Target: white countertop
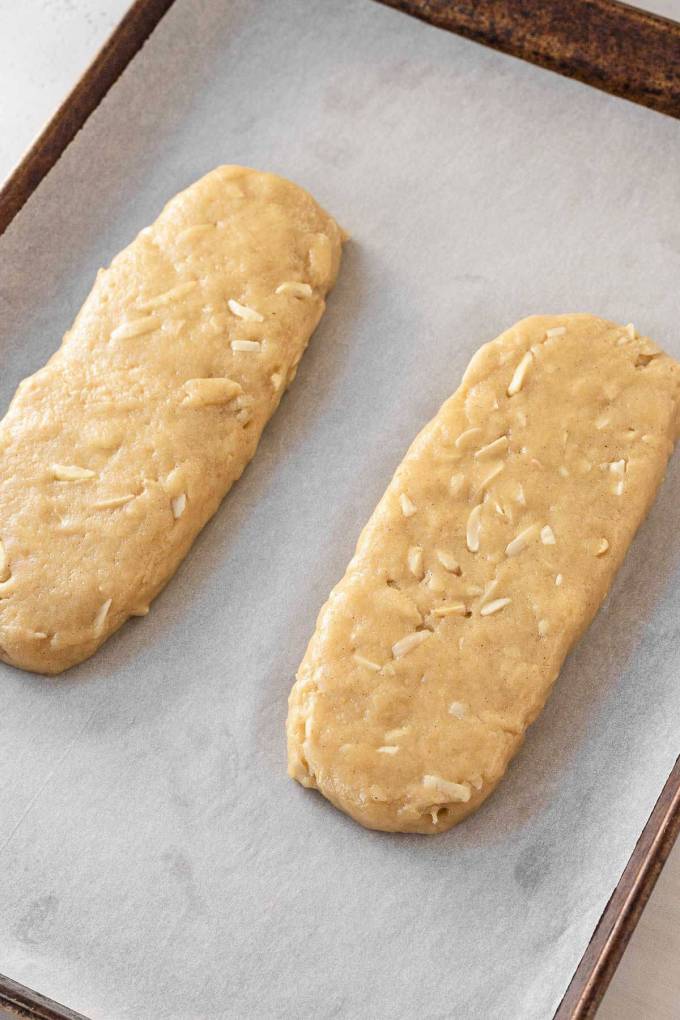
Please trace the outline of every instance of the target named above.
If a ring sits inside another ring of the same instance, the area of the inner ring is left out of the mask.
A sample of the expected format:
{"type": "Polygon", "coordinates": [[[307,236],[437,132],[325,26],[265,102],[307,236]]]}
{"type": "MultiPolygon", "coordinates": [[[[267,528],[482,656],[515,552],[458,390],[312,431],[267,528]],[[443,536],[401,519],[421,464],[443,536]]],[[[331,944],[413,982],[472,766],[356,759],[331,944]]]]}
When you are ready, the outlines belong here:
{"type": "MultiPolygon", "coordinates": [[[[0,180],[6,178],[40,130],[76,81],[129,5],[129,0],[0,0],[0,94],[3,98],[0,114],[0,180]]],[[[680,1016],[680,900],[680,846],[679,842],[672,853],[608,991],[598,1016],[600,1020],[677,1020],[680,1016]]],[[[680,21],[680,0],[649,0],[639,5],[680,21]]]]}

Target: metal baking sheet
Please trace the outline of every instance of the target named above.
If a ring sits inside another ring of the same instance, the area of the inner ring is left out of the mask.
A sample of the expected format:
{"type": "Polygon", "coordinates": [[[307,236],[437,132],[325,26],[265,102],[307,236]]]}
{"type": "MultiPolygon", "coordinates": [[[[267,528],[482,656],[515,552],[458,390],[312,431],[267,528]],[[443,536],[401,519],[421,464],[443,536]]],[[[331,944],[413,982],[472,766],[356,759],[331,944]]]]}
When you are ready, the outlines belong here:
{"type": "Polygon", "coordinates": [[[147,619],[130,623],[90,662],[54,681],[0,668],[0,970],[93,1018],[458,1017],[470,1020],[549,1018],[559,1002],[677,755],[680,717],[676,608],[680,583],[680,469],[675,464],[603,610],[567,664],[551,700],[498,793],[467,823],[436,840],[368,833],[286,778],[283,728],[288,690],[321,603],[343,570],[359,531],[416,431],[452,391],[474,349],[525,313],[582,310],[637,324],[678,356],[680,232],[673,226],[679,195],[677,122],[466,42],[365,0],[240,0],[227,4],[179,0],[0,241],[0,404],[5,407],[19,379],[42,364],[70,324],[100,267],[155,215],[166,198],[219,162],[240,162],[281,172],[309,188],[352,233],[341,277],[295,384],[264,436],[258,455],[147,619]]]}

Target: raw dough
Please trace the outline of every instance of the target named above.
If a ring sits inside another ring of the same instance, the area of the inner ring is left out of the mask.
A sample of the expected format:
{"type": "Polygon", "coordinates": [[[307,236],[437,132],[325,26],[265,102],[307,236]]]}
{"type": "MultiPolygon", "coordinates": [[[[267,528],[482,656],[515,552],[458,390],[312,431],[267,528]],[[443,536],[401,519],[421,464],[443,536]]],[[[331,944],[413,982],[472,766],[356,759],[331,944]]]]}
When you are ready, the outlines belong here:
{"type": "Polygon", "coordinates": [[[21,383],[0,430],[0,658],[21,668],[55,674],[90,656],[131,615],[142,614],[176,570],[197,535],[253,455],[264,426],[276,408],[322,314],[339,266],[342,236],[337,224],[299,187],[273,175],[233,166],[219,167],[172,200],[159,217],[102,271],[62,346],[43,369],[21,383]]]}
{"type": "Polygon", "coordinates": [[[494,789],[544,703],[566,655],[598,609],[662,479],[679,427],[680,366],[634,331],[586,314],[526,318],[475,355],[458,390],[415,440],[359,540],[355,556],[322,610],[290,697],[288,736],[290,774],[305,786],[317,788],[334,804],[370,828],[429,833],[446,830],[478,807],[494,789]]]}

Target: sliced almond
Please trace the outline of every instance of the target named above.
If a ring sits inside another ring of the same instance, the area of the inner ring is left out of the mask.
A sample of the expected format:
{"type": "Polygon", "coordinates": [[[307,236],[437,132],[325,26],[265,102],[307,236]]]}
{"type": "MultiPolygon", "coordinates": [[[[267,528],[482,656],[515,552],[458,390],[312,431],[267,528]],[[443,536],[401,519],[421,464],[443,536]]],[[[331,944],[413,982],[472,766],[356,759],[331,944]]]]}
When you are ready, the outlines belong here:
{"type": "Polygon", "coordinates": [[[461,602],[456,603],[451,603],[437,607],[432,610],[432,615],[436,617],[443,618],[452,615],[465,616],[467,613],[467,608],[465,604],[461,602]]]}
{"type": "Polygon", "coordinates": [[[610,471],[616,478],[613,488],[614,494],[619,496],[623,494],[624,488],[624,477],[626,469],[626,461],[623,459],[609,463],[609,467],[610,471]]]}
{"type": "Polygon", "coordinates": [[[168,496],[172,498],[176,497],[186,490],[186,479],[184,467],[181,465],[177,465],[167,475],[163,483],[163,487],[168,496]]]}
{"type": "Polygon", "coordinates": [[[432,636],[432,632],[428,630],[417,631],[407,635],[395,643],[392,647],[392,654],[395,659],[401,658],[410,652],[432,636]]]}
{"type": "Polygon", "coordinates": [[[507,451],[509,443],[507,435],[501,435],[496,439],[478,449],[474,454],[475,458],[480,459],[497,456],[507,451]]]}
{"type": "Polygon", "coordinates": [[[275,290],[275,294],[291,294],[297,297],[308,297],[312,296],[313,291],[311,286],[307,283],[294,281],[288,281],[279,285],[275,290]]]}
{"type": "Polygon", "coordinates": [[[459,575],[461,574],[461,568],[454,556],[450,553],[444,550],[436,550],[436,556],[438,561],[447,571],[459,575]]]}
{"type": "Polygon", "coordinates": [[[162,324],[162,320],[155,316],[147,316],[132,321],[123,323],[114,329],[111,334],[111,339],[115,341],[133,338],[153,331],[159,328],[162,324]]]}
{"type": "Polygon", "coordinates": [[[442,794],[448,801],[465,803],[471,798],[471,789],[469,783],[460,783],[447,780],[437,775],[424,775],[422,779],[422,784],[424,788],[442,794]]]}
{"type": "Polygon", "coordinates": [[[331,241],[328,236],[322,233],[317,233],[312,237],[309,249],[309,264],[311,277],[314,283],[322,285],[328,282],[332,269],[333,262],[331,241]]]}
{"type": "Polygon", "coordinates": [[[443,593],[446,589],[446,584],[444,579],[438,574],[436,574],[431,571],[427,571],[425,582],[430,591],[438,594],[443,593]]]}
{"type": "Polygon", "coordinates": [[[412,517],[418,509],[406,493],[401,493],[399,500],[403,516],[407,518],[412,517]]]}
{"type": "Polygon", "coordinates": [[[471,447],[483,434],[483,430],[478,427],[471,427],[460,434],[455,441],[455,446],[460,449],[466,449],[471,447]]]}
{"type": "Polygon", "coordinates": [[[507,395],[510,396],[516,395],[522,388],[526,374],[533,360],[533,356],[529,350],[524,355],[517,366],[507,389],[507,395]]]}
{"type": "Polygon", "coordinates": [[[68,465],[52,464],[51,469],[54,479],[60,481],[81,481],[90,479],[95,477],[95,472],[75,465],[68,465]]]}
{"type": "Polygon", "coordinates": [[[187,498],[185,493],[182,493],[171,500],[171,507],[173,516],[175,520],[179,519],[185,511],[187,502],[187,498]]]}
{"type": "Polygon", "coordinates": [[[507,556],[514,557],[524,550],[534,537],[538,529],[537,524],[532,524],[518,533],[516,537],[506,546],[505,552],[507,556]]]}
{"type": "Polygon", "coordinates": [[[134,494],[125,494],[120,496],[102,500],[91,505],[96,510],[113,509],[118,508],[130,502],[135,498],[134,494]]]}
{"type": "Polygon", "coordinates": [[[408,566],[411,573],[417,580],[421,580],[424,575],[423,558],[423,549],[419,546],[413,546],[408,549],[407,560],[408,566]]]}
{"type": "Polygon", "coordinates": [[[491,483],[505,468],[505,462],[501,461],[498,461],[492,464],[486,474],[479,483],[476,488],[476,494],[479,496],[487,489],[491,483]]]}
{"type": "Polygon", "coordinates": [[[257,353],[261,351],[261,342],[250,340],[240,339],[231,341],[230,346],[233,351],[238,352],[248,352],[257,353]]]}
{"type": "Polygon", "coordinates": [[[265,317],[251,307],[242,304],[234,299],[229,299],[227,303],[229,309],[236,317],[245,321],[263,322],[265,317]]]}
{"type": "Polygon", "coordinates": [[[492,596],[494,595],[499,583],[499,578],[494,578],[485,584],[481,594],[479,605],[481,607],[491,600],[492,596]]]}
{"type": "Polygon", "coordinates": [[[177,240],[180,244],[185,241],[193,240],[198,237],[203,236],[215,229],[215,224],[211,223],[204,223],[202,224],[195,224],[186,228],[178,235],[177,240]]]}
{"type": "Polygon", "coordinates": [[[480,609],[480,616],[486,616],[493,615],[504,608],[511,603],[511,599],[507,597],[499,598],[487,604],[480,609]]]}
{"type": "Polygon", "coordinates": [[[455,701],[449,704],[448,710],[449,714],[453,715],[455,718],[462,719],[467,715],[467,707],[464,702],[455,701]]]}
{"type": "Polygon", "coordinates": [[[194,408],[199,407],[224,404],[243,392],[242,387],[235,381],[227,377],[207,377],[190,379],[185,382],[183,388],[186,395],[182,402],[183,406],[194,408]]]}
{"type": "Polygon", "coordinates": [[[144,302],[140,307],[142,309],[153,309],[170,303],[180,299],[193,291],[198,285],[198,281],[194,280],[178,285],[144,302]]]}
{"type": "Polygon", "coordinates": [[[466,542],[468,550],[472,552],[478,552],[480,547],[481,521],[482,504],[478,504],[473,508],[468,517],[466,529],[466,542]]]}
{"type": "Polygon", "coordinates": [[[103,629],[105,621],[112,603],[112,599],[110,597],[101,605],[94,619],[93,627],[95,634],[99,634],[103,629]]]}
{"type": "Polygon", "coordinates": [[[466,481],[464,473],[456,473],[451,477],[449,485],[449,490],[452,496],[458,495],[461,493],[466,481]]]}
{"type": "Polygon", "coordinates": [[[391,743],[398,740],[409,733],[411,729],[410,725],[407,725],[385,732],[384,738],[386,742],[391,743]]]}
{"type": "Polygon", "coordinates": [[[379,664],[357,653],[353,653],[353,658],[357,663],[373,672],[379,672],[381,668],[379,664]]]}

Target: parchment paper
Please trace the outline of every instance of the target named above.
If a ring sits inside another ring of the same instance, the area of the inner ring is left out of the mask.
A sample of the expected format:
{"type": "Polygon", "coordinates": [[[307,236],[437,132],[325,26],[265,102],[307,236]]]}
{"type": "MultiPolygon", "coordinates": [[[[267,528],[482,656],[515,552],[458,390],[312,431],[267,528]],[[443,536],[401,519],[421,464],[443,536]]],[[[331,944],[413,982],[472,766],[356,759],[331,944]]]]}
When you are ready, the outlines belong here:
{"type": "Polygon", "coordinates": [[[352,234],[338,286],[294,385],[263,439],[258,455],[148,617],[128,624],[93,660],[54,682],[0,666],[0,970],[99,1020],[219,1018],[460,1018],[464,1020],[542,1020],[552,1015],[679,751],[680,699],[677,607],[680,597],[680,474],[677,461],[606,605],[563,671],[552,699],[498,792],[477,815],[445,836],[431,839],[369,833],[286,778],[283,726],[290,683],[326,594],[345,568],[358,534],[414,434],[455,387],[474,349],[526,313],[587,310],[638,326],[680,357],[678,280],[680,276],[680,126],[678,122],[495,53],[364,0],[268,0],[219,3],[180,0],[0,242],[1,404],[4,409],[18,381],[45,361],[74,317],[96,273],[176,191],[219,162],[240,162],[281,172],[309,188],[352,234]]]}

